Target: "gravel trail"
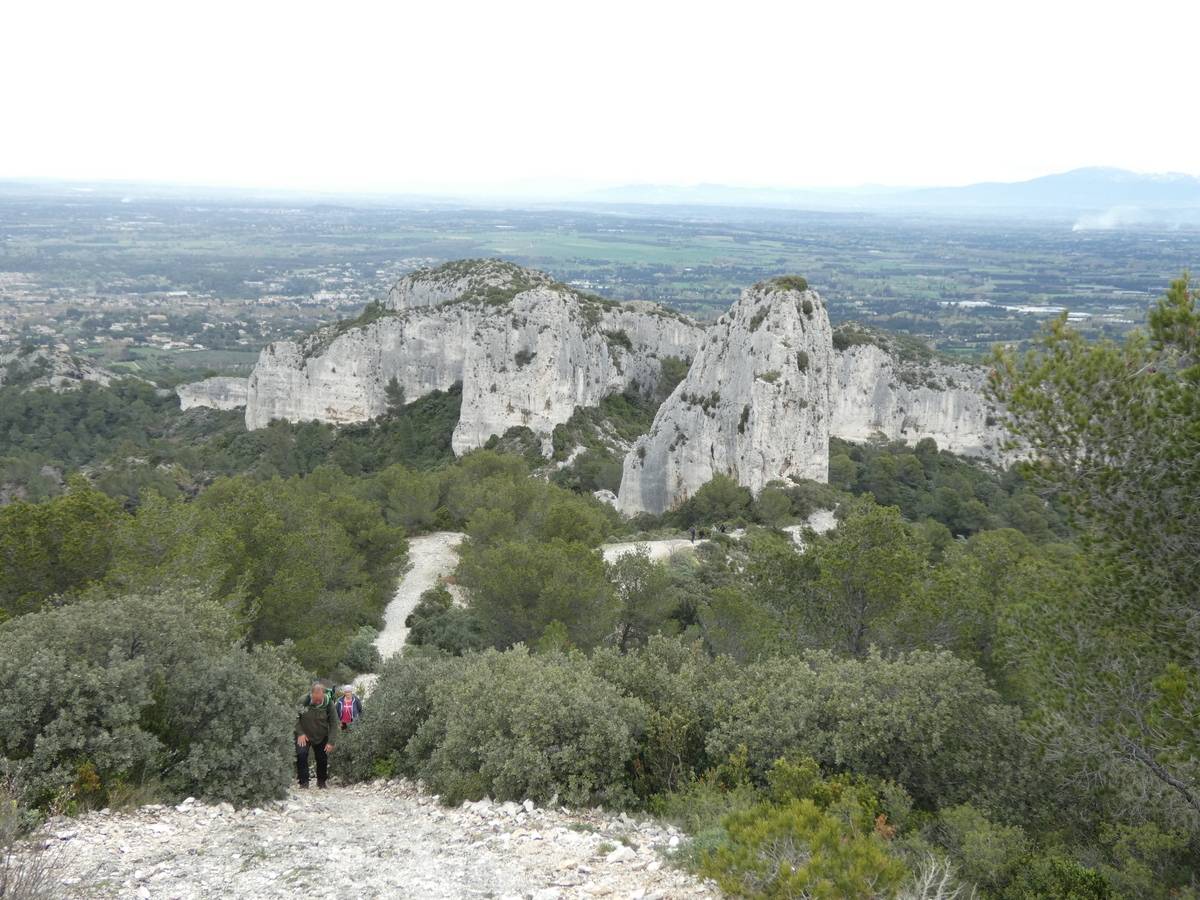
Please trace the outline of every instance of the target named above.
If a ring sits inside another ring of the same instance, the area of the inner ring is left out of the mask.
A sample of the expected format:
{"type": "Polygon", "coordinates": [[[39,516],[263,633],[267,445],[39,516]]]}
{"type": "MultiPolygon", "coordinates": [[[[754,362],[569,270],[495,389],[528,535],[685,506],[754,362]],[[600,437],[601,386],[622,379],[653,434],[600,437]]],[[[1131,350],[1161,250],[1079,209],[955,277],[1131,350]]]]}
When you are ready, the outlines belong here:
{"type": "Polygon", "coordinates": [[[647,553],[652,561],[665,561],[674,553],[684,549],[698,546],[706,542],[703,538],[693,542],[689,538],[677,539],[651,540],[609,543],[601,546],[602,553],[606,562],[614,562],[622,556],[643,551],[647,553]]]}
{"type": "Polygon", "coordinates": [[[683,838],[674,828],[623,816],[535,808],[533,804],[479,802],[448,809],[404,780],[292,793],[288,800],[262,808],[235,810],[226,804],[210,806],[187,801],[175,807],[156,805],[121,814],[102,812],[48,822],[46,833],[61,862],[55,874],[65,896],[187,900],[224,896],[251,898],[422,898],[496,898],[502,900],[572,900],[576,898],[717,898],[717,890],[673,866],[666,857],[683,838]]]}
{"type": "Polygon", "coordinates": [[[440,578],[452,573],[458,564],[457,548],[465,535],[455,532],[438,532],[411,538],[409,542],[409,568],[400,580],[395,593],[384,614],[384,626],[376,640],[376,645],[384,660],[403,649],[408,630],[404,622],[416,605],[422,593],[437,584],[440,578]]]}

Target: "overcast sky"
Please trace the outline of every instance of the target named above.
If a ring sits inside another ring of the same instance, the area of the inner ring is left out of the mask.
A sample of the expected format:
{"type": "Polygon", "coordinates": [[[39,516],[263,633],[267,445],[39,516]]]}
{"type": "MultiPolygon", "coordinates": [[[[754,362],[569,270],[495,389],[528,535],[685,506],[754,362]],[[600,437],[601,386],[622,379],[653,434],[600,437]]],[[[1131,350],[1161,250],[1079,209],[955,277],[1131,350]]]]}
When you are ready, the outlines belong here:
{"type": "Polygon", "coordinates": [[[1020,179],[1091,164],[1200,174],[1199,2],[921,2],[670,2],[354,2],[57,2],[13,0],[0,9],[0,175],[352,190],[479,192],[526,186],[556,189],[635,183],[720,183],[751,186],[925,185],[1020,179]]]}

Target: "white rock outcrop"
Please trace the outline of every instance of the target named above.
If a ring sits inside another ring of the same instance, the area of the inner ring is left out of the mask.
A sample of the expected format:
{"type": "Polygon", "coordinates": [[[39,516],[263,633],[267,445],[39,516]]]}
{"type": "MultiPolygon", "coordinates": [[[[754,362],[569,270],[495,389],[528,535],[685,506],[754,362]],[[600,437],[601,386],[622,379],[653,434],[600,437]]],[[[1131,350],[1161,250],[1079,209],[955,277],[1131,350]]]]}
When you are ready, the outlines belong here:
{"type": "Polygon", "coordinates": [[[301,343],[280,341],[265,347],[248,381],[246,427],[260,429],[276,418],[292,421],[317,420],[341,424],[369,420],[387,409],[386,387],[394,377],[409,401],[462,382],[462,407],[451,445],[460,455],[513,427],[527,426],[548,446],[553,427],[567,421],[577,408],[597,405],[604,396],[636,383],[649,389],[659,376],[663,356],[691,357],[703,331],[694,322],[650,304],[619,304],[584,295],[540,273],[495,260],[457,262],[404,276],[389,293],[386,303],[370,306],[358,320],[319,330],[301,343]]]}
{"type": "Polygon", "coordinates": [[[176,391],[180,401],[180,410],[186,410],[197,407],[204,407],[222,410],[230,410],[245,407],[247,402],[248,382],[246,378],[217,376],[177,386],[176,391]]]}
{"type": "Polygon", "coordinates": [[[56,392],[73,389],[88,381],[105,387],[120,376],[82,357],[58,350],[43,348],[36,348],[31,350],[0,353],[0,385],[19,383],[32,390],[47,387],[56,392]]]}
{"type": "Polygon", "coordinates": [[[1003,463],[1005,435],[995,405],[985,398],[985,370],[979,366],[959,365],[934,360],[904,361],[873,343],[855,344],[835,354],[830,431],[835,436],[852,442],[864,442],[878,436],[913,444],[924,438],[934,438],[940,449],[1003,463]]]}
{"type": "Polygon", "coordinates": [[[658,410],[649,434],[641,437],[625,459],[618,508],[630,514],[646,510],[657,514],[682,502],[715,475],[726,474],[757,493],[767,482],[792,476],[827,481],[832,353],[832,332],[824,302],[814,291],[791,288],[787,279],[761,283],[743,292],[739,300],[710,330],[687,375],[658,410]]]}
{"type": "MultiPolygon", "coordinates": [[[[282,341],[266,346],[245,386],[246,424],[253,430],[277,419],[345,424],[370,420],[388,410],[388,385],[394,378],[408,401],[461,384],[461,411],[452,438],[453,451],[462,454],[515,427],[529,427],[549,457],[553,430],[581,408],[596,406],[605,397],[635,385],[648,392],[658,383],[666,356],[694,360],[686,377],[658,411],[650,433],[641,437],[625,459],[618,508],[627,513],[659,512],[676,506],[717,473],[728,474],[756,492],[770,481],[792,477],[826,480],[829,436],[855,441],[935,439],[940,449],[1007,463],[1000,415],[985,398],[983,368],[939,361],[923,349],[886,334],[850,326],[854,340],[836,351],[824,301],[794,279],[773,279],[750,288],[716,324],[706,328],[649,302],[616,303],[583,294],[540,273],[497,260],[466,260],[412,273],[399,280],[382,303],[371,304],[358,319],[322,328],[300,342],[282,341]]],[[[180,388],[182,405],[236,405],[238,386],[208,381],[180,388]]]]}

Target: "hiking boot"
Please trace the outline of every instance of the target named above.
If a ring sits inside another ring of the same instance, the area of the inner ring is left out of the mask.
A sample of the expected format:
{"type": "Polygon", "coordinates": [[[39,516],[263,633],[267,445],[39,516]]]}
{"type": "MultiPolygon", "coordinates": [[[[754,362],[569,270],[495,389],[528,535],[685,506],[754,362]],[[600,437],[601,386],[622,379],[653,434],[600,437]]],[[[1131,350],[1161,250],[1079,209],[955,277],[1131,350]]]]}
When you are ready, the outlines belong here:
{"type": "Polygon", "coordinates": [[[327,789],[327,783],[323,781],[319,781],[317,785],[318,789],[322,790],[327,789]]]}

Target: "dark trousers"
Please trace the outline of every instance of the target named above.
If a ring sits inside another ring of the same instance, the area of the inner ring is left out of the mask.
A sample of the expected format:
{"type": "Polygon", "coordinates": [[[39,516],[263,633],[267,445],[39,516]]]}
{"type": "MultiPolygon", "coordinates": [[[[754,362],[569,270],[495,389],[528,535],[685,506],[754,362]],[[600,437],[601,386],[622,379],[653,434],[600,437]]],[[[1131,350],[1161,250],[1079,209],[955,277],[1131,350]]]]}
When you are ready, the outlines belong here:
{"type": "Polygon", "coordinates": [[[314,742],[310,741],[305,747],[296,746],[298,780],[301,786],[307,786],[309,782],[309,751],[311,747],[315,757],[317,780],[318,786],[324,785],[328,775],[328,756],[324,742],[314,742]]]}

